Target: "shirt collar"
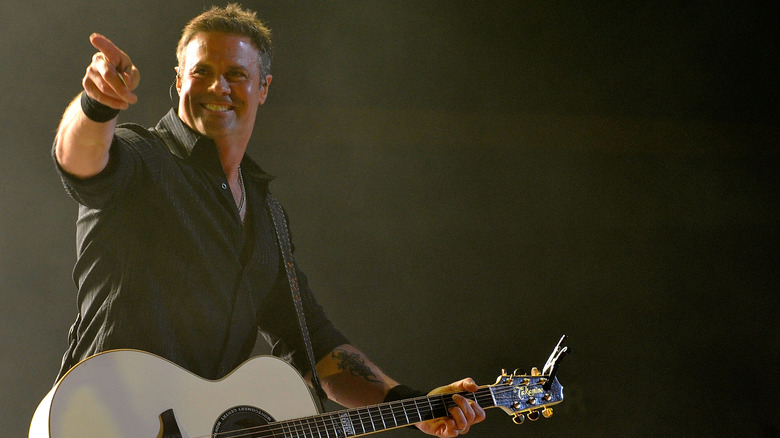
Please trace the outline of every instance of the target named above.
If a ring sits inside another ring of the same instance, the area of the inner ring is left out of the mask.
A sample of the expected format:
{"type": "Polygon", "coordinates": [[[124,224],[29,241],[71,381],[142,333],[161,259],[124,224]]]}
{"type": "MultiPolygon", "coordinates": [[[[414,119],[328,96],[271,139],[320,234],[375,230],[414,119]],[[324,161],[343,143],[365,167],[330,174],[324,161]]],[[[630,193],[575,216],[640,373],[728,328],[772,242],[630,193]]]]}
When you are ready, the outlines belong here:
{"type": "MultiPolygon", "coordinates": [[[[185,124],[177,115],[175,109],[171,109],[158,123],[155,130],[173,155],[183,159],[195,159],[208,166],[211,162],[211,166],[219,164],[213,140],[198,133],[185,124]],[[213,162],[216,157],[217,163],[213,162]]],[[[246,153],[242,160],[241,165],[244,175],[261,179],[268,182],[275,178],[261,169],[246,153]]]]}

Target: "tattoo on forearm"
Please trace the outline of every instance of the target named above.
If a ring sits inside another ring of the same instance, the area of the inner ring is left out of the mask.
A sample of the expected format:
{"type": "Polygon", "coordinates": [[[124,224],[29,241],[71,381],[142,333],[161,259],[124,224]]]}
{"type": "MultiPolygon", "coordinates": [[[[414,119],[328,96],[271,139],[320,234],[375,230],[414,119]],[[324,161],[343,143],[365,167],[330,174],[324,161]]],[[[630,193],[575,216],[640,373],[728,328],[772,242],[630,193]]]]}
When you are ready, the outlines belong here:
{"type": "Polygon", "coordinates": [[[381,382],[371,370],[364,360],[360,355],[346,351],[340,350],[334,350],[331,354],[336,361],[340,370],[345,370],[354,376],[361,377],[370,382],[380,383],[381,382]]]}

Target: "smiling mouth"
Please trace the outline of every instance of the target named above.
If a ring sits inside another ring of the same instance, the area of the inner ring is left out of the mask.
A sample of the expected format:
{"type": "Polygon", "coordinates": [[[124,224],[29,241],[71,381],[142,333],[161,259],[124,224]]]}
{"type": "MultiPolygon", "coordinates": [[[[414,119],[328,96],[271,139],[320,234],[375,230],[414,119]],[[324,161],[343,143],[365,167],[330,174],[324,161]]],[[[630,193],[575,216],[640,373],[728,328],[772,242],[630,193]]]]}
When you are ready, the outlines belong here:
{"type": "Polygon", "coordinates": [[[202,106],[208,110],[210,111],[221,112],[226,112],[230,110],[231,110],[231,106],[227,105],[211,104],[203,104],[202,106]]]}

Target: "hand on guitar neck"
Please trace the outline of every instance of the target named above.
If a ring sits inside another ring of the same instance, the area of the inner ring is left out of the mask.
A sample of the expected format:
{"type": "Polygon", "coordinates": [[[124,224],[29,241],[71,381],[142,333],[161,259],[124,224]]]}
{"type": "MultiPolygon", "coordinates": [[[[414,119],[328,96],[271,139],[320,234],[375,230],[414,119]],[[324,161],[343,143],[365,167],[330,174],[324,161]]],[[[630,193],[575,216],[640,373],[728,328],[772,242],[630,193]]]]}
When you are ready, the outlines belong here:
{"type": "Polygon", "coordinates": [[[440,387],[432,391],[429,395],[456,393],[452,396],[455,406],[448,408],[449,417],[443,417],[416,424],[420,430],[430,435],[441,437],[452,437],[467,433],[472,425],[480,422],[484,420],[486,416],[484,409],[474,400],[463,396],[457,393],[462,392],[474,393],[480,388],[470,377],[445,386],[440,387]]]}

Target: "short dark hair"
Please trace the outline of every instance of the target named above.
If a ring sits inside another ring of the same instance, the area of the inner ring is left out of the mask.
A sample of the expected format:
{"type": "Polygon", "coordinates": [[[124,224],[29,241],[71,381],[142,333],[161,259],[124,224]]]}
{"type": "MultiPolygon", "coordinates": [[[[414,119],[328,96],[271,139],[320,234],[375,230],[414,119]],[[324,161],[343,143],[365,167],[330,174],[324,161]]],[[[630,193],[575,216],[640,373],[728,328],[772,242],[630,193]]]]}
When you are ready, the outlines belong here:
{"type": "Polygon", "coordinates": [[[272,57],[271,30],[256,16],[256,12],[244,9],[238,4],[232,3],[223,8],[214,6],[191,20],[184,28],[178,44],[176,53],[180,72],[184,65],[184,54],[186,47],[196,34],[202,32],[219,32],[244,36],[248,37],[259,52],[259,62],[261,78],[265,79],[266,75],[270,74],[272,57]]]}

